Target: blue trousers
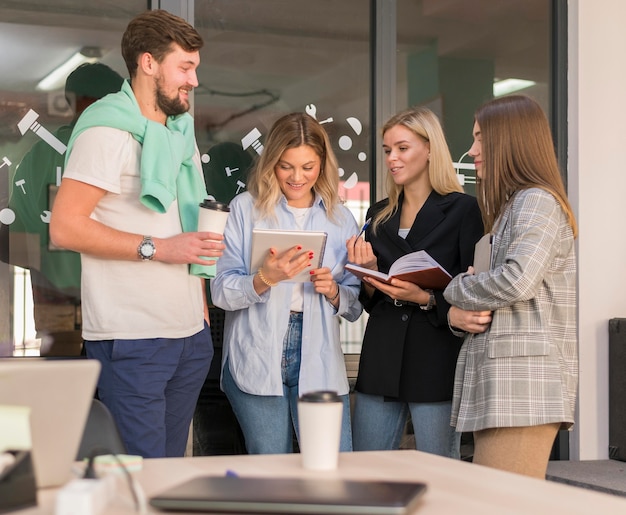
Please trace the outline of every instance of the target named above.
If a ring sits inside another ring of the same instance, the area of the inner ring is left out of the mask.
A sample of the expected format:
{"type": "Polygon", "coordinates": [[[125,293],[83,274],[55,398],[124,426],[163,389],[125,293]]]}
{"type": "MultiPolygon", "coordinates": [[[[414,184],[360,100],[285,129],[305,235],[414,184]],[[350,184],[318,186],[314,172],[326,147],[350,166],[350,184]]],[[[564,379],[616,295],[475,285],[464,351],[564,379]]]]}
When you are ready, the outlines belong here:
{"type": "Polygon", "coordinates": [[[385,400],[383,396],[370,395],[356,392],[353,426],[353,441],[355,450],[398,450],[409,411],[411,415],[417,450],[453,458],[460,459],[460,443],[461,433],[456,432],[454,428],[450,426],[451,402],[423,403],[410,403],[385,400]]]}
{"type": "Polygon", "coordinates": [[[207,376],[213,354],[213,346],[209,329],[205,322],[205,328],[197,334],[186,338],[172,339],[157,338],[153,339],[85,341],[87,357],[100,360],[102,367],[98,385],[98,396],[111,412],[117,424],[129,454],[140,455],[147,458],[184,456],[189,429],[200,390],[207,376]]]}
{"type": "MultiPolygon", "coordinates": [[[[248,453],[253,454],[280,454],[293,452],[293,429],[299,440],[297,409],[302,333],[302,314],[292,314],[283,344],[282,370],[283,396],[266,396],[249,394],[240,390],[231,375],[228,360],[224,363],[222,374],[222,387],[231,405],[243,432],[248,453]]],[[[341,396],[344,407],[343,411],[340,448],[341,451],[352,451],[349,395],[341,396]]]]}

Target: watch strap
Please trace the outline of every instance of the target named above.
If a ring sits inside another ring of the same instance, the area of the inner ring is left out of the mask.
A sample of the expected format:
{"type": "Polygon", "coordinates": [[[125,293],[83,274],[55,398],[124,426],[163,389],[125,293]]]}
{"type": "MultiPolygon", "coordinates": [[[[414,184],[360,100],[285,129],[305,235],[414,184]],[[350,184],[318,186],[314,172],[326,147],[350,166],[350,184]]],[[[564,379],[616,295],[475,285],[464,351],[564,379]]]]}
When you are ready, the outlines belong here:
{"type": "Polygon", "coordinates": [[[429,298],[427,304],[423,305],[421,304],[419,305],[420,309],[424,311],[428,311],[432,310],[435,305],[435,299],[434,292],[431,290],[426,290],[429,294],[429,298]]]}

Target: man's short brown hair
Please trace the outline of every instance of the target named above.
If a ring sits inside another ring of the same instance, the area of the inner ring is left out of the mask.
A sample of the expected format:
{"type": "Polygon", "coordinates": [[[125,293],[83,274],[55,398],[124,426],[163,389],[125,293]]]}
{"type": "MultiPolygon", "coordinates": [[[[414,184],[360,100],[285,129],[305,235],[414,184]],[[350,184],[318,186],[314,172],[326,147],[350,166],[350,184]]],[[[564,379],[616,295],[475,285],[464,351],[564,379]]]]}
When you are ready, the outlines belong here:
{"type": "Polygon", "coordinates": [[[160,63],[168,53],[172,51],[172,43],[178,44],[184,51],[191,52],[199,50],[203,45],[202,38],[193,26],[183,19],[164,10],[149,10],[135,17],[128,25],[122,38],[121,51],[131,78],[136,75],[138,64],[138,59],[141,54],[148,52],[160,63]]]}

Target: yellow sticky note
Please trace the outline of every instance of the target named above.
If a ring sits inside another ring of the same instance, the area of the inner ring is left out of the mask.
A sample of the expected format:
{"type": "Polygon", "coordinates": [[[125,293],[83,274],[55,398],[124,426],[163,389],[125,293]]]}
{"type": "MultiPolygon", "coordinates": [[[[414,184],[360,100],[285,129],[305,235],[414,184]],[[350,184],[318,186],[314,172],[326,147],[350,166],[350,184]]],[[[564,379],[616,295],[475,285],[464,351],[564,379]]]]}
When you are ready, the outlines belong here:
{"type": "Polygon", "coordinates": [[[112,471],[122,472],[122,466],[129,472],[141,471],[143,464],[143,457],[136,455],[125,455],[120,454],[115,457],[112,455],[105,455],[95,456],[94,465],[96,472],[100,473],[104,473],[112,471]]]}
{"type": "Polygon", "coordinates": [[[0,405],[0,452],[11,450],[30,450],[32,445],[30,426],[30,408],[25,406],[20,406],[0,405]]]}

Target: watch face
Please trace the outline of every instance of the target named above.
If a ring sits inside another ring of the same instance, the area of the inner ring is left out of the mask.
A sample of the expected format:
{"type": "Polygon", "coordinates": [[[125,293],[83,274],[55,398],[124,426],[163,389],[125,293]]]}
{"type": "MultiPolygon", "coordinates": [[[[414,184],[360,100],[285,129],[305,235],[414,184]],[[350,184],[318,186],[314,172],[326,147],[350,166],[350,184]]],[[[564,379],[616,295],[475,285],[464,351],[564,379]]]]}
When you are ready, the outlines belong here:
{"type": "Polygon", "coordinates": [[[154,255],[154,246],[150,243],[147,242],[142,244],[140,248],[140,252],[142,256],[148,258],[154,255]]]}

